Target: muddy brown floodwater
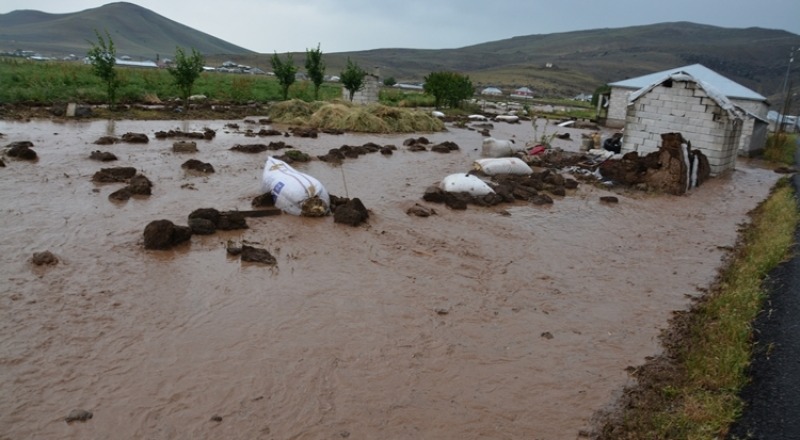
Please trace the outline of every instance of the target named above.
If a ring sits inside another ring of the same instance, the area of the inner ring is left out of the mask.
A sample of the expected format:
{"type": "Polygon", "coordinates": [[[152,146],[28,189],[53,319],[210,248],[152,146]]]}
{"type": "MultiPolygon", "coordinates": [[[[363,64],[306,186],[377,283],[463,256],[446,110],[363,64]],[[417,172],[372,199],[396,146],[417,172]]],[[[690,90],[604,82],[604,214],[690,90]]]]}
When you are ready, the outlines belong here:
{"type": "MultiPolygon", "coordinates": [[[[324,135],[317,138],[250,138],[225,126],[227,121],[133,121],[35,122],[0,121],[0,145],[23,140],[33,141],[38,162],[8,160],[0,172],[0,292],[0,438],[79,439],[137,438],[158,439],[237,438],[258,439],[570,439],[592,430],[595,414],[612,407],[631,378],[625,370],[661,352],[658,336],[675,310],[683,310],[712,282],[747,213],[766,197],[778,175],[741,160],[733,172],[679,197],[607,190],[584,184],[549,207],[520,203],[456,211],[420,200],[425,188],[451,173],[466,171],[479,155],[482,137],[475,131],[449,127],[449,131],[425,135],[433,142],[454,141],[461,149],[448,154],[406,151],[401,142],[410,135],[324,135]],[[270,153],[248,154],[228,150],[234,145],[280,140],[314,156],[344,145],[397,144],[394,155],[368,154],[337,166],[317,160],[295,166],[321,180],[331,194],[360,198],[371,213],[367,224],[353,227],[334,223],[332,218],[299,218],[288,215],[248,219],[249,229],[194,237],[170,251],[147,251],[141,243],[146,224],[164,218],[185,226],[188,214],[197,208],[248,209],[259,188],[262,166],[270,153]],[[133,166],[153,182],[152,195],[114,203],[107,196],[124,184],[91,182],[92,174],[107,166],[133,166]],[[172,153],[174,139],[156,140],[153,135],[160,130],[202,131],[205,126],[218,132],[213,140],[197,140],[197,154],[172,153]],[[265,248],[278,259],[275,267],[246,263],[225,253],[228,240],[265,248]],[[141,132],[151,137],[148,144],[93,145],[98,137],[141,132]],[[201,176],[180,168],[191,157],[211,164],[217,172],[201,176]],[[48,250],[60,260],[57,265],[31,265],[32,253],[48,250]],[[434,208],[439,214],[425,218],[405,214],[417,202],[434,208]],[[93,150],[111,151],[120,160],[106,164],[88,158],[93,150]],[[65,417],[77,408],[93,412],[90,420],[65,423],[65,417]],[[603,195],[618,195],[619,204],[600,203],[603,195]]],[[[496,126],[492,135],[524,142],[533,136],[530,124],[496,126]]],[[[579,142],[558,141],[566,149],[578,150],[579,142]]]]}

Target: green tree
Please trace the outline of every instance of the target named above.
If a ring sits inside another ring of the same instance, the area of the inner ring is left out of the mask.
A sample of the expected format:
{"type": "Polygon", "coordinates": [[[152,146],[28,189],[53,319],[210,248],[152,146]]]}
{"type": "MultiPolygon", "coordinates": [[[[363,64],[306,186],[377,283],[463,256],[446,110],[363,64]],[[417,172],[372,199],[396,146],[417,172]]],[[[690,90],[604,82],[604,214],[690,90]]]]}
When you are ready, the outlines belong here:
{"type": "Polygon", "coordinates": [[[294,64],[292,56],[289,52],[286,55],[286,61],[282,61],[278,55],[275,52],[271,59],[271,63],[273,71],[281,87],[282,91],[283,100],[288,100],[288,93],[290,86],[294,83],[296,78],[297,68],[294,64]]]}
{"type": "Polygon", "coordinates": [[[87,54],[87,56],[92,66],[93,73],[101,79],[105,83],[109,107],[114,108],[116,103],[116,92],[121,83],[117,76],[115,68],[116,60],[116,53],[114,44],[107,30],[105,39],[96,29],[95,32],[98,40],[96,44],[90,41],[91,47],[87,54]]]}
{"type": "Polygon", "coordinates": [[[324,80],[324,75],[326,66],[322,59],[322,54],[319,43],[316,49],[306,49],[306,54],[305,67],[308,75],[314,85],[314,100],[318,100],[320,86],[324,80]]]}
{"type": "Polygon", "coordinates": [[[440,108],[444,103],[452,107],[459,107],[462,101],[472,96],[474,92],[474,88],[468,76],[453,72],[441,71],[443,72],[433,72],[424,78],[425,82],[423,88],[425,93],[434,97],[434,104],[436,108],[440,108]]]}
{"type": "Polygon", "coordinates": [[[340,73],[340,80],[344,87],[349,93],[349,100],[352,101],[356,91],[360,90],[364,85],[364,81],[367,74],[358,64],[354,62],[348,57],[345,70],[340,73]]]}
{"type": "Polygon", "coordinates": [[[174,66],[167,69],[172,76],[174,81],[179,90],[180,96],[185,106],[191,93],[194,83],[203,71],[205,59],[196,49],[192,48],[192,54],[187,56],[182,48],[177,47],[175,55],[174,66]]]}

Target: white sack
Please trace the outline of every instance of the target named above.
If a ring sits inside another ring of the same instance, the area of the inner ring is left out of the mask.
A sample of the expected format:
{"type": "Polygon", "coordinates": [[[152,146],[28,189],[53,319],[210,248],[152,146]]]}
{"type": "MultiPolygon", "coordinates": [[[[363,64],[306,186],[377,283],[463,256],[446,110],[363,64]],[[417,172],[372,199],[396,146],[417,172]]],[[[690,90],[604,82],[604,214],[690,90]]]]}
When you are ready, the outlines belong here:
{"type": "Polygon", "coordinates": [[[502,158],[490,158],[478,159],[473,162],[473,167],[476,171],[480,171],[487,175],[492,176],[500,174],[525,175],[529,175],[532,174],[532,169],[522,159],[515,157],[506,157],[502,158]]]}
{"type": "Polygon", "coordinates": [[[494,118],[496,120],[494,121],[499,121],[512,123],[519,122],[519,117],[515,115],[499,115],[494,118]]]}
{"type": "Polygon", "coordinates": [[[311,176],[296,170],[286,163],[270,156],[266,162],[262,177],[261,190],[265,193],[271,193],[276,207],[289,214],[301,216],[303,204],[306,200],[316,196],[324,203],[326,211],[330,205],[330,198],[328,192],[318,180],[311,176]]]}
{"type": "Polygon", "coordinates": [[[457,193],[462,191],[474,196],[480,196],[494,193],[494,190],[485,182],[476,176],[463,173],[449,175],[442,180],[439,188],[447,192],[452,192],[457,193]]]}
{"type": "Polygon", "coordinates": [[[489,137],[484,139],[482,143],[482,150],[481,155],[485,157],[507,157],[512,156],[515,151],[517,151],[516,145],[511,140],[502,140],[489,137]]]}

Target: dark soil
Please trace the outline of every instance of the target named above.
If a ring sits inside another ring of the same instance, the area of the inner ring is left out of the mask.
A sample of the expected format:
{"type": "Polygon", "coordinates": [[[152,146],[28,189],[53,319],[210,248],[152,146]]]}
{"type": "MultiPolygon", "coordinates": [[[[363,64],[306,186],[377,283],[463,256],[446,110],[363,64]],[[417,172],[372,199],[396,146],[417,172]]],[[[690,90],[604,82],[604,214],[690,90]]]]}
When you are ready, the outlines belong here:
{"type": "Polygon", "coordinates": [[[90,159],[105,162],[118,160],[117,156],[110,152],[95,150],[90,155],[90,159]]]}
{"type": "Polygon", "coordinates": [[[143,235],[144,239],[144,245],[145,249],[162,250],[169,249],[177,245],[187,241],[191,238],[192,232],[188,226],[179,226],[167,219],[151,221],[145,228],[143,235]]]}
{"type": "Polygon", "coordinates": [[[9,149],[6,153],[9,157],[13,157],[18,159],[31,161],[35,161],[38,157],[37,153],[33,149],[33,143],[29,141],[20,141],[18,142],[13,142],[5,147],[9,149]]]}
{"type": "Polygon", "coordinates": [[[181,165],[182,168],[202,173],[213,173],[215,172],[214,168],[211,164],[203,162],[199,160],[195,159],[190,159],[181,165]]]}

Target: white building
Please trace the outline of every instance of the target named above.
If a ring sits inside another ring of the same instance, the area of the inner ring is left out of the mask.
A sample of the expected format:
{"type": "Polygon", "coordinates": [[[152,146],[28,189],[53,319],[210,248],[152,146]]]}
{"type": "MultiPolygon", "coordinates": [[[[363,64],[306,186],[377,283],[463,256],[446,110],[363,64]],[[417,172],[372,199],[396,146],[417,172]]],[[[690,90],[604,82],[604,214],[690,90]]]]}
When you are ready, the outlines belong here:
{"type": "Polygon", "coordinates": [[[765,97],[750,89],[727,78],[700,64],[695,64],[654,73],[609,84],[611,91],[606,126],[620,128],[626,123],[627,108],[629,95],[673,73],[683,72],[711,86],[720,92],[729,100],[746,113],[738,143],[738,155],[750,156],[762,150],[766,144],[768,128],[767,115],[769,104],[765,97]]]}

